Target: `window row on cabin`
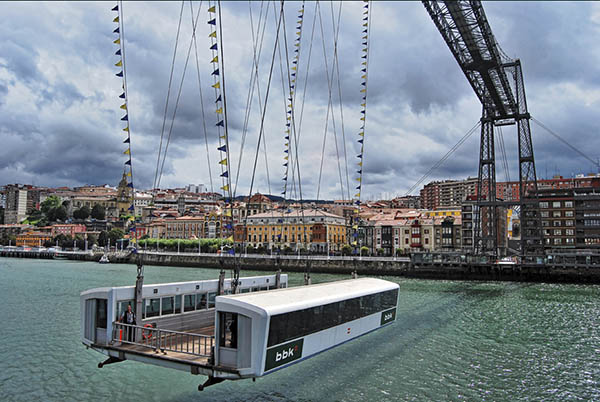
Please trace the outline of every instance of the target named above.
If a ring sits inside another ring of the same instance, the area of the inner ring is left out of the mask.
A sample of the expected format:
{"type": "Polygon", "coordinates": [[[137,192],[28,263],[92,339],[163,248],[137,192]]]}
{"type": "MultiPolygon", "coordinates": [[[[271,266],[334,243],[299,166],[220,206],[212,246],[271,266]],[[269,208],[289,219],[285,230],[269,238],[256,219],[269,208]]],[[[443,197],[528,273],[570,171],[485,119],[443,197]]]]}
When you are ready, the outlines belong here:
{"type": "Polygon", "coordinates": [[[368,295],[296,311],[271,316],[268,340],[268,347],[327,329],[357,319],[395,307],[397,303],[398,289],[368,295]]]}

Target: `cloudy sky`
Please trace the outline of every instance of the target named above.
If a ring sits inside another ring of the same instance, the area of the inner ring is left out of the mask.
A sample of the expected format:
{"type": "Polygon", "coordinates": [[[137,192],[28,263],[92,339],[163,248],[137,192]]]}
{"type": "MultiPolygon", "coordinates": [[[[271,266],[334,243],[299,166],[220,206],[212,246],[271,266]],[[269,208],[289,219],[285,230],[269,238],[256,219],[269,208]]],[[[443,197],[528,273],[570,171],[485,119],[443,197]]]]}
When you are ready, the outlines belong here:
{"type": "MultiPolygon", "coordinates": [[[[118,183],[125,159],[119,95],[121,83],[118,73],[112,3],[70,2],[1,2],[0,56],[0,185],[14,182],[49,186],[118,183]]],[[[387,197],[405,194],[479,119],[482,108],[458,66],[420,2],[375,2],[371,8],[369,79],[364,164],[363,197],[387,197]]],[[[165,106],[181,6],[180,2],[124,2],[123,11],[134,180],[136,187],[149,188],[153,185],[163,122],[168,134],[190,44],[192,21],[200,7],[197,35],[199,74],[192,46],[160,183],[161,188],[203,183],[210,188],[211,176],[215,191],[220,187],[214,98],[212,89],[206,3],[194,2],[184,6],[166,119],[165,106]],[[198,75],[204,96],[200,103],[198,75]]],[[[484,7],[497,41],[508,56],[522,59],[530,114],[593,159],[600,158],[600,72],[600,4],[591,2],[485,2],[484,7]]],[[[302,35],[295,114],[297,121],[303,106],[299,148],[303,198],[338,198],[354,192],[360,120],[362,2],[343,2],[340,15],[339,2],[307,2],[302,35]],[[331,100],[333,106],[327,119],[329,97],[327,73],[334,70],[331,100]],[[334,63],[334,39],[339,15],[338,64],[334,63]],[[350,188],[348,192],[344,151],[347,155],[350,188]]],[[[247,194],[255,171],[254,191],[277,194],[282,190],[285,118],[282,72],[287,75],[285,43],[275,50],[279,3],[223,2],[222,18],[224,61],[233,182],[239,168],[237,195],[247,194]],[[255,86],[247,125],[245,120],[253,61],[254,38],[261,38],[258,78],[261,98],[255,86]],[[267,88],[269,93],[257,167],[253,169],[267,88]],[[270,87],[268,78],[274,49],[275,60],[270,87]]],[[[597,172],[597,168],[532,122],[538,177],[597,172]]],[[[479,132],[475,132],[458,151],[426,180],[477,176],[479,132]]],[[[508,175],[498,163],[497,179],[518,178],[515,127],[502,128],[510,167],[508,175]]],[[[285,25],[289,59],[292,53],[299,2],[288,2],[285,7],[285,25]]]]}

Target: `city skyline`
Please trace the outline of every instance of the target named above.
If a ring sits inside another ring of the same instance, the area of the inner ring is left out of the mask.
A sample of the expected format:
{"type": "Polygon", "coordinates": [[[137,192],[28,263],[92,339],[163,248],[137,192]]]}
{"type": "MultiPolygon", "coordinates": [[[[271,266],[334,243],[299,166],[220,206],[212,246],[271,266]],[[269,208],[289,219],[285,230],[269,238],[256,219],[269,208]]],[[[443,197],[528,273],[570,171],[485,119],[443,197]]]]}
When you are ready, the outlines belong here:
{"type": "MultiPolygon", "coordinates": [[[[0,29],[5,40],[0,46],[0,131],[5,144],[1,152],[0,178],[7,184],[17,182],[51,186],[118,183],[124,161],[118,96],[120,87],[115,62],[110,4],[3,3],[7,23],[0,29]]],[[[401,196],[479,120],[481,107],[463,75],[420,2],[373,4],[372,20],[367,129],[365,138],[364,195],[391,192],[401,196]]],[[[592,3],[483,3],[497,42],[510,57],[518,57],[522,62],[530,114],[584,152],[598,146],[596,119],[600,95],[595,69],[600,57],[594,46],[600,22],[600,5],[592,3]]],[[[180,9],[180,3],[124,4],[134,175],[135,188],[151,188],[154,174],[175,35],[180,9]]],[[[188,69],[162,187],[182,187],[190,183],[210,184],[194,67],[188,69]]],[[[228,85],[231,148],[237,169],[252,51],[248,5],[225,3],[223,9],[225,69],[228,85]]],[[[310,117],[302,131],[301,169],[304,198],[315,199],[327,98],[320,28],[316,29],[305,114],[310,117]]],[[[354,172],[355,140],[359,116],[360,4],[342,4],[339,52],[350,178],[354,172]]],[[[265,125],[266,129],[271,185],[267,184],[262,153],[253,192],[279,194],[282,176],[284,113],[280,87],[274,86],[265,125]]],[[[532,123],[538,178],[561,174],[567,177],[596,170],[593,166],[532,123]]],[[[476,176],[479,135],[477,131],[429,180],[476,176]]],[[[320,199],[343,199],[340,192],[335,149],[329,133],[320,199]]],[[[210,76],[207,63],[206,10],[201,11],[198,36],[207,125],[213,128],[215,118],[208,95],[210,76]]],[[[247,195],[259,122],[254,116],[250,123],[237,195],[247,195]]],[[[190,36],[190,11],[186,3],[172,91],[177,90],[190,36]]],[[[276,22],[270,9],[260,70],[263,97],[276,22]]],[[[512,179],[516,178],[516,134],[513,126],[503,129],[512,179]]],[[[329,70],[332,62],[331,5],[322,6],[329,70]]],[[[307,3],[303,50],[307,49],[315,3],[307,3]]],[[[215,192],[219,192],[217,181],[218,155],[214,140],[209,143],[215,192]]],[[[286,3],[286,14],[291,18],[301,3],[286,3]]],[[[252,4],[255,28],[261,7],[252,4]]],[[[504,173],[498,164],[498,179],[504,179],[504,173]]],[[[288,26],[288,36],[293,37],[293,27],[288,26]]]]}

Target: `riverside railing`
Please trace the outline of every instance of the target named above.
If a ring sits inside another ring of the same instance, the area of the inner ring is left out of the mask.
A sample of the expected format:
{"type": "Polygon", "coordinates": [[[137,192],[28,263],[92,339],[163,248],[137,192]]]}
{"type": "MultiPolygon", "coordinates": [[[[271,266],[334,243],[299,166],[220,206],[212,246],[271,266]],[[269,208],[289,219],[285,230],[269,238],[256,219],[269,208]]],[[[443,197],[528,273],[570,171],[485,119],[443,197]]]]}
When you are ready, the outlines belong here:
{"type": "Polygon", "coordinates": [[[112,338],[113,342],[117,342],[149,348],[158,353],[174,352],[188,354],[196,356],[210,357],[214,344],[214,336],[167,330],[155,328],[148,326],[139,326],[115,322],[113,325],[113,334],[112,338]]]}

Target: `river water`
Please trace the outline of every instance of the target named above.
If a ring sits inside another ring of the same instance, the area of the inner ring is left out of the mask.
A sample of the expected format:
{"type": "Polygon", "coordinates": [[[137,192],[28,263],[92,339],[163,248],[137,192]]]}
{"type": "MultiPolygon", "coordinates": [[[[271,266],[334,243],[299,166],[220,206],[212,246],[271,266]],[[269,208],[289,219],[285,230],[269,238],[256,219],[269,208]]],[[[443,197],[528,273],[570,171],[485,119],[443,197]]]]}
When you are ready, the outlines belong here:
{"type": "MultiPolygon", "coordinates": [[[[98,369],[97,365],[105,356],[84,348],[79,339],[79,292],[94,287],[132,285],[135,280],[135,267],[131,265],[104,265],[88,262],[0,258],[0,401],[11,401],[361,401],[447,400],[528,401],[600,400],[600,286],[542,284],[414,280],[392,277],[385,278],[400,283],[399,308],[395,324],[263,378],[221,383],[198,393],[196,386],[206,378],[174,370],[127,361],[98,369]]],[[[218,270],[147,266],[145,270],[145,283],[154,283],[217,278],[218,270]]],[[[346,278],[340,275],[313,274],[313,283],[346,278]]],[[[302,285],[302,274],[291,273],[290,286],[302,285]]],[[[261,274],[250,270],[243,275],[261,274]]]]}

